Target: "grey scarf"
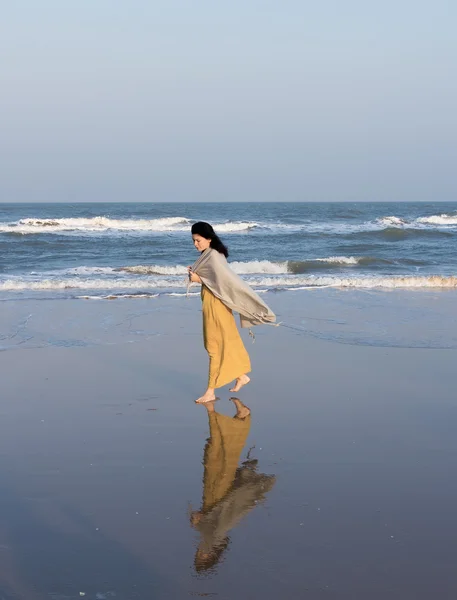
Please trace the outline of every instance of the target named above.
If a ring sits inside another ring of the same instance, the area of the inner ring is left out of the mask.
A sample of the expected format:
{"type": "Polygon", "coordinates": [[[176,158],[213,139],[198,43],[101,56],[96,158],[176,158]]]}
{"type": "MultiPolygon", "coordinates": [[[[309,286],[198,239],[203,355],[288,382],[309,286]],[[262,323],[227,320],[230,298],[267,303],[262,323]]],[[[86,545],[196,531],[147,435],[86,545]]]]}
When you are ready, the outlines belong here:
{"type": "MultiPolygon", "coordinates": [[[[224,255],[209,247],[201,255],[192,267],[192,271],[200,277],[204,285],[231,310],[239,313],[240,317],[241,327],[248,328],[255,325],[268,324],[274,324],[277,318],[271,310],[243,279],[239,277],[230,267],[224,255]]],[[[188,290],[190,285],[189,281],[188,290]]]]}

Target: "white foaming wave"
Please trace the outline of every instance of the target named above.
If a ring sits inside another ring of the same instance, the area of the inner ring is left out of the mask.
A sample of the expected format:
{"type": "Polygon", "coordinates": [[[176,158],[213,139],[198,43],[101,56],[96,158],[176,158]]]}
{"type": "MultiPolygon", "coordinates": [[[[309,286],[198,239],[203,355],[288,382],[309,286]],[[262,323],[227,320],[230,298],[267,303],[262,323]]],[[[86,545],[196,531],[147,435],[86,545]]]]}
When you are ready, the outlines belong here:
{"type": "MultiPolygon", "coordinates": [[[[62,234],[79,233],[97,234],[109,232],[143,233],[152,232],[189,232],[191,221],[184,217],[168,217],[152,219],[113,219],[103,216],[88,218],[50,218],[46,219],[30,218],[22,219],[16,222],[0,223],[0,233],[15,233],[25,235],[29,234],[50,233],[62,234]]],[[[249,230],[259,226],[258,222],[242,221],[230,221],[223,223],[216,223],[213,228],[220,233],[234,233],[249,230]]]]}
{"type": "MultiPolygon", "coordinates": [[[[213,224],[213,227],[216,232],[221,234],[230,233],[234,233],[252,230],[252,229],[263,226],[259,222],[241,221],[229,221],[222,223],[217,223],[213,224]]],[[[187,226],[177,226],[173,228],[173,231],[186,232],[190,232],[190,222],[189,220],[187,226]]]]}
{"type": "Polygon", "coordinates": [[[45,219],[32,218],[22,219],[16,222],[0,224],[0,232],[10,232],[26,234],[35,233],[58,233],[74,231],[85,232],[126,231],[170,231],[177,230],[179,226],[188,225],[183,229],[189,229],[189,219],[182,217],[169,217],[146,220],[147,219],[112,219],[108,217],[100,216],[90,218],[67,218],[45,219]]]}
{"type": "MultiPolygon", "coordinates": [[[[284,274],[289,272],[287,261],[281,262],[272,262],[266,260],[260,261],[239,262],[235,261],[230,263],[230,267],[238,274],[242,275],[255,274],[284,274]]],[[[176,276],[187,275],[187,267],[180,265],[169,266],[155,265],[138,265],[136,266],[128,266],[119,268],[118,271],[129,273],[147,275],[171,275],[176,276]]]]}
{"type": "MultiPolygon", "coordinates": [[[[81,267],[70,268],[62,270],[50,271],[46,273],[49,275],[81,275],[86,276],[97,275],[112,275],[115,271],[115,269],[111,267],[97,267],[79,266],[81,267]]],[[[38,275],[40,274],[35,272],[31,275],[38,275]]]]}
{"type": "Polygon", "coordinates": [[[358,258],[353,256],[348,257],[344,256],[333,256],[326,258],[321,258],[311,259],[317,262],[322,262],[331,264],[352,265],[360,264],[359,263],[362,258],[358,258]]]}
{"type": "MultiPolygon", "coordinates": [[[[266,260],[255,260],[246,262],[236,261],[229,263],[233,271],[240,275],[271,274],[282,274],[293,273],[293,269],[290,266],[289,261],[284,261],[274,262],[266,260]]],[[[178,276],[187,274],[187,267],[180,265],[171,266],[151,265],[139,265],[135,266],[120,267],[119,271],[136,274],[149,275],[173,275],[178,276]]],[[[310,259],[309,263],[313,261],[332,264],[349,265],[357,265],[363,258],[340,256],[332,256],[327,258],[322,258],[310,259]]]]}
{"type": "Polygon", "coordinates": [[[303,262],[306,263],[318,262],[330,264],[349,265],[357,265],[364,258],[362,257],[332,256],[324,258],[318,258],[301,261],[294,261],[272,262],[266,260],[262,261],[240,262],[236,262],[230,263],[231,268],[237,273],[241,275],[258,274],[279,274],[294,273],[294,270],[289,263],[295,264],[303,262]]]}
{"type": "Polygon", "coordinates": [[[453,276],[430,275],[417,277],[411,276],[400,277],[402,276],[356,277],[310,276],[306,277],[284,278],[266,278],[258,279],[254,282],[249,282],[250,285],[261,286],[270,288],[286,288],[292,286],[326,287],[345,288],[359,288],[363,289],[370,288],[457,288],[457,277],[453,276]]]}
{"type": "Polygon", "coordinates": [[[410,228],[422,228],[428,226],[457,226],[457,214],[452,214],[454,215],[444,213],[440,215],[434,215],[426,217],[421,217],[410,221],[394,216],[389,216],[383,217],[377,220],[379,224],[385,227],[410,228]]]}
{"type": "Polygon", "coordinates": [[[227,223],[215,224],[214,227],[215,231],[219,233],[229,233],[243,231],[253,229],[260,226],[260,224],[256,222],[229,222],[227,223]]]}
{"type": "Polygon", "coordinates": [[[230,263],[230,266],[238,275],[260,274],[264,273],[269,274],[284,274],[289,272],[287,261],[281,262],[273,262],[266,260],[259,261],[244,262],[237,262],[237,261],[230,263]]]}
{"type": "Polygon", "coordinates": [[[80,299],[93,300],[103,300],[126,299],[136,299],[153,298],[157,298],[161,294],[111,294],[107,295],[87,295],[77,296],[76,298],[80,299]]]}
{"type": "MultiPolygon", "coordinates": [[[[31,278],[39,278],[46,281],[64,280],[68,277],[80,276],[88,282],[93,281],[92,277],[99,275],[108,277],[117,276],[121,279],[111,280],[111,283],[122,281],[126,279],[132,281],[131,277],[135,275],[146,276],[157,276],[178,278],[187,277],[187,267],[183,265],[135,265],[120,267],[96,267],[82,266],[60,270],[47,271],[43,273],[37,272],[30,272],[31,278]]],[[[273,262],[266,260],[242,262],[235,261],[230,263],[230,267],[238,274],[243,276],[292,274],[295,272],[293,268],[294,261],[273,262]]],[[[310,259],[309,262],[317,262],[350,266],[358,264],[362,258],[341,256],[331,256],[333,257],[310,259]]],[[[176,279],[166,280],[175,283],[176,279]]],[[[148,280],[140,279],[143,284],[148,280]]],[[[76,279],[69,279],[68,281],[76,281],[76,279]]]]}
{"type": "Polygon", "coordinates": [[[185,292],[172,292],[163,294],[166,296],[177,297],[197,296],[201,296],[200,292],[191,292],[187,293],[187,291],[185,292]]]}
{"type": "MultiPolygon", "coordinates": [[[[151,219],[114,219],[104,216],[99,216],[90,218],[27,218],[14,222],[0,223],[0,233],[32,234],[49,233],[68,235],[94,235],[124,233],[130,235],[138,235],[150,232],[189,232],[192,221],[185,217],[167,217],[151,219]]],[[[230,221],[214,224],[214,229],[221,234],[248,232],[255,229],[264,229],[292,233],[300,231],[312,234],[320,233],[329,234],[346,234],[375,231],[390,227],[399,228],[415,228],[448,226],[457,226],[457,214],[434,215],[409,221],[393,215],[381,217],[375,220],[358,223],[348,223],[335,221],[325,222],[306,222],[291,224],[251,221],[230,221]]]]}
{"type": "Polygon", "coordinates": [[[394,216],[388,216],[377,219],[377,222],[381,225],[385,227],[401,227],[405,225],[406,225],[406,221],[398,217],[394,216]]]}
{"type": "Polygon", "coordinates": [[[173,266],[151,265],[138,265],[134,266],[119,267],[118,271],[134,274],[149,275],[173,275],[178,276],[187,274],[187,267],[180,265],[173,266]]]}
{"type": "MultiPolygon", "coordinates": [[[[61,276],[59,277],[78,275],[89,277],[93,275],[105,275],[110,276],[118,274],[132,275],[185,276],[187,275],[187,267],[183,265],[131,265],[133,266],[113,267],[96,267],[82,266],[60,270],[48,271],[40,275],[53,276],[61,276]]],[[[321,258],[309,259],[309,261],[282,261],[274,262],[266,260],[259,260],[243,262],[239,261],[229,262],[230,266],[238,275],[275,274],[286,274],[295,272],[292,265],[302,262],[316,262],[351,266],[359,264],[363,257],[330,256],[326,258],[321,258]]],[[[31,275],[39,276],[40,272],[32,272],[31,275]]]]}
{"type": "MultiPolygon", "coordinates": [[[[457,288],[457,277],[436,275],[426,276],[384,276],[374,277],[366,276],[360,277],[306,276],[280,275],[276,277],[249,276],[244,278],[252,287],[265,289],[295,288],[299,286],[320,287],[352,288],[457,288]]],[[[179,294],[184,294],[185,282],[181,279],[156,278],[91,279],[74,278],[66,279],[27,280],[21,278],[4,280],[0,282],[0,291],[19,291],[30,290],[34,291],[49,290],[69,290],[73,289],[96,290],[135,290],[139,292],[149,289],[167,289],[174,288],[183,289],[179,294]]]]}
{"type": "Polygon", "coordinates": [[[457,225],[457,215],[442,214],[440,215],[433,215],[428,217],[424,217],[417,219],[417,222],[425,224],[437,225],[442,226],[453,226],[457,225]]]}
{"type": "Polygon", "coordinates": [[[97,289],[103,290],[112,289],[140,289],[161,288],[184,287],[183,281],[160,279],[85,279],[78,278],[60,279],[26,280],[18,278],[16,279],[10,279],[0,282],[0,291],[43,290],[97,289]]]}

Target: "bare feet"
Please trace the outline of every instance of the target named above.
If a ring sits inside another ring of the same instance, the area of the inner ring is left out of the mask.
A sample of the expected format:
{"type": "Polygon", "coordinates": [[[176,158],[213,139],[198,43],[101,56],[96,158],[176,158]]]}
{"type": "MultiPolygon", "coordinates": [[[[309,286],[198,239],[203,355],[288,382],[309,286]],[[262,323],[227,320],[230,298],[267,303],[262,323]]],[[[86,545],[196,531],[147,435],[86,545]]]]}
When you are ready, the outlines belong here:
{"type": "Polygon", "coordinates": [[[208,388],[204,395],[198,398],[195,402],[198,403],[204,403],[211,402],[216,400],[215,394],[213,388],[208,388]]]}
{"type": "Polygon", "coordinates": [[[235,404],[237,410],[236,417],[240,419],[243,419],[249,416],[251,413],[250,409],[246,406],[237,398],[233,397],[229,399],[235,404]]]}
{"type": "Polygon", "coordinates": [[[245,374],[243,375],[242,375],[238,378],[237,379],[234,387],[229,390],[232,392],[238,392],[242,387],[246,385],[250,382],[250,378],[245,374]]]}

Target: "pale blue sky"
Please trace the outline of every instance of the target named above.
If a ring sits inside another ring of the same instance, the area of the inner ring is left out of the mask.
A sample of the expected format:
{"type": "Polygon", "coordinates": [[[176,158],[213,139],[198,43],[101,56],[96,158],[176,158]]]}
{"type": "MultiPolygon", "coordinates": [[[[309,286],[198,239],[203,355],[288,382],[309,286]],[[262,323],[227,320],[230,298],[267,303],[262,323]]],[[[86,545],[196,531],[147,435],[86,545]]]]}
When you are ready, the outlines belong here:
{"type": "Polygon", "coordinates": [[[0,26],[0,201],[223,201],[457,200],[457,3],[452,1],[388,0],[251,1],[179,0],[16,0],[3,5],[0,26]]]}

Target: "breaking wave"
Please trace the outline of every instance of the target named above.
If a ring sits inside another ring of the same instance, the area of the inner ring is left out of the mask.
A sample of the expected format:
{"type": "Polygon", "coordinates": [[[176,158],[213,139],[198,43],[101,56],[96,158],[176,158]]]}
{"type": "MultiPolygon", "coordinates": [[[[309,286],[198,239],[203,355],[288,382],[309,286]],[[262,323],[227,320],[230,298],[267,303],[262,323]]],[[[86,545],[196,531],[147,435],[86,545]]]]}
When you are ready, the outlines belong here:
{"type": "MultiPolygon", "coordinates": [[[[298,274],[313,270],[335,267],[350,267],[359,265],[366,266],[377,263],[382,264],[388,264],[391,262],[384,259],[379,259],[372,257],[336,256],[331,257],[310,259],[305,261],[284,261],[274,262],[266,260],[243,262],[236,261],[230,262],[230,266],[238,275],[263,274],[298,274]]],[[[187,274],[187,267],[180,265],[172,266],[150,265],[139,265],[135,266],[119,267],[117,271],[134,274],[149,275],[174,275],[178,276],[187,274]]]]}
{"type": "Polygon", "coordinates": [[[424,217],[417,219],[418,223],[427,224],[443,226],[457,226],[457,215],[455,214],[451,215],[447,214],[443,214],[439,215],[435,215],[427,217],[424,217]]]}
{"type": "MultiPolygon", "coordinates": [[[[301,261],[279,261],[257,260],[244,262],[236,261],[229,263],[232,270],[242,276],[279,275],[299,275],[318,270],[324,271],[357,267],[372,267],[399,264],[418,266],[425,265],[423,261],[399,258],[395,261],[367,256],[331,256],[324,258],[317,258],[301,261]]],[[[95,276],[116,277],[115,281],[129,281],[134,276],[143,276],[142,281],[147,281],[146,277],[152,278],[159,277],[176,278],[181,280],[187,276],[187,267],[183,265],[130,265],[132,266],[109,267],[82,266],[43,272],[31,271],[29,280],[52,280],[73,281],[74,276],[87,280],[92,280],[95,276]]]]}
{"type": "MultiPolygon", "coordinates": [[[[87,218],[26,218],[11,222],[0,222],[0,233],[7,233],[19,235],[42,234],[79,235],[96,235],[121,233],[138,235],[152,233],[189,232],[192,220],[183,216],[174,216],[150,219],[115,219],[105,216],[98,216],[87,218]]],[[[302,220],[295,223],[285,223],[270,221],[230,221],[215,223],[214,228],[220,234],[240,233],[255,230],[281,231],[288,234],[301,233],[332,235],[345,235],[385,231],[398,231],[410,229],[427,230],[451,229],[457,226],[457,214],[444,214],[427,216],[410,220],[392,215],[358,223],[345,220],[331,220],[323,222],[302,220]]]]}
{"type": "Polygon", "coordinates": [[[406,221],[398,217],[392,216],[387,216],[378,219],[377,222],[384,227],[388,228],[391,227],[400,227],[406,225],[407,223],[406,221]]]}
{"type": "Polygon", "coordinates": [[[427,226],[435,226],[442,227],[457,226],[457,214],[450,214],[442,213],[444,214],[417,218],[410,221],[394,216],[389,216],[383,217],[377,220],[378,223],[388,228],[392,227],[409,228],[423,228],[427,226]]]}
{"type": "MultiPolygon", "coordinates": [[[[298,278],[293,281],[294,289],[299,289],[305,287],[324,287],[366,289],[369,288],[386,288],[390,289],[401,288],[457,288],[457,277],[451,276],[429,275],[431,276],[420,276],[416,277],[412,276],[398,277],[392,276],[372,277],[368,276],[362,277],[311,276],[303,278],[298,278]]],[[[270,289],[291,285],[291,281],[267,279],[263,279],[255,284],[259,285],[266,286],[270,289]]]]}
{"type": "MultiPolygon", "coordinates": [[[[168,217],[152,219],[112,219],[103,215],[91,218],[68,218],[46,219],[30,218],[8,223],[0,223],[0,233],[12,233],[24,235],[49,233],[60,234],[70,233],[91,234],[114,232],[146,233],[151,232],[189,232],[192,221],[184,217],[168,217]]],[[[225,223],[215,223],[214,228],[221,233],[229,233],[247,231],[258,226],[257,222],[241,221],[230,221],[225,223]]]]}
{"type": "MultiPolygon", "coordinates": [[[[271,262],[267,260],[263,261],[237,262],[235,261],[230,263],[230,267],[239,275],[267,273],[270,274],[281,274],[291,272],[288,268],[288,262],[271,262]]],[[[129,273],[147,275],[187,275],[187,267],[180,265],[172,266],[150,265],[139,265],[137,266],[128,266],[119,268],[118,271],[129,273]]]]}
{"type": "MultiPolygon", "coordinates": [[[[364,288],[457,288],[457,277],[436,275],[422,276],[384,276],[374,277],[370,276],[348,277],[310,275],[306,276],[279,274],[280,275],[267,277],[259,275],[245,277],[248,283],[255,288],[261,287],[270,290],[309,287],[364,288]]],[[[145,293],[145,290],[156,289],[185,288],[185,281],[182,277],[143,278],[139,277],[112,279],[78,278],[33,280],[19,277],[6,280],[0,282],[0,291],[17,291],[70,290],[74,289],[89,290],[135,290],[135,293],[145,293]]]]}

